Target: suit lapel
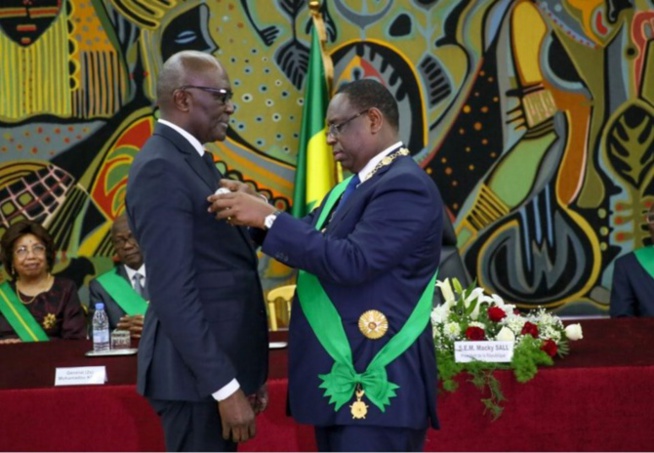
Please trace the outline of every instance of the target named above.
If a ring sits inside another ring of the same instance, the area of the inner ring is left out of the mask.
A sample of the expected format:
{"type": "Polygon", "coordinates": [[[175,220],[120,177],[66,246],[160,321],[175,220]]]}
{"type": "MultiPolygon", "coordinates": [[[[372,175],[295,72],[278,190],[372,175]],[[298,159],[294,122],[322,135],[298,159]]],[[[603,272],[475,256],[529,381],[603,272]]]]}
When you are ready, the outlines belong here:
{"type": "MultiPolygon", "coordinates": [[[[163,124],[157,123],[154,133],[161,135],[172,142],[183,155],[187,163],[191,168],[201,179],[208,186],[212,194],[219,186],[219,180],[223,177],[215,166],[210,167],[187,140],[173,129],[163,124]]],[[[249,233],[245,227],[236,227],[244,241],[247,243],[252,254],[256,259],[256,251],[250,239],[249,233]]]]}
{"type": "Polygon", "coordinates": [[[128,276],[127,272],[125,268],[125,264],[120,263],[118,266],[117,274],[123,278],[131,284],[131,282],[128,276]]]}
{"type": "Polygon", "coordinates": [[[218,187],[218,180],[221,178],[216,168],[216,173],[212,172],[212,171],[207,164],[194,148],[192,150],[193,154],[185,155],[185,159],[188,164],[193,170],[207,185],[211,190],[212,194],[218,187]]]}
{"type": "Polygon", "coordinates": [[[154,133],[162,136],[171,141],[183,156],[186,162],[204,183],[208,186],[212,193],[218,188],[218,180],[222,177],[216,168],[214,173],[212,171],[192,145],[181,135],[171,128],[163,124],[157,123],[154,133]]]}
{"type": "Polygon", "coordinates": [[[346,205],[337,211],[330,223],[334,221],[338,222],[341,219],[357,204],[357,200],[364,196],[365,193],[371,188],[378,183],[385,173],[395,164],[400,160],[404,158],[412,158],[409,156],[404,156],[395,159],[391,164],[380,168],[374,175],[360,184],[347,201],[346,205]]]}

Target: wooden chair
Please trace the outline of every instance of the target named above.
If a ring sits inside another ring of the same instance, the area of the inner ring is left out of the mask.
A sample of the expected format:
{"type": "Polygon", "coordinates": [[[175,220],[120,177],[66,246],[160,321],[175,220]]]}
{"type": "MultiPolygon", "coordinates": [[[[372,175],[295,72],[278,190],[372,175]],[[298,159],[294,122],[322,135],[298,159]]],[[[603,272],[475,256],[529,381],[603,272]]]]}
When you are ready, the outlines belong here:
{"type": "Polygon", "coordinates": [[[296,284],[286,285],[275,288],[269,291],[266,296],[267,302],[269,321],[271,331],[276,331],[280,325],[288,327],[290,319],[291,302],[295,292],[296,284]]]}

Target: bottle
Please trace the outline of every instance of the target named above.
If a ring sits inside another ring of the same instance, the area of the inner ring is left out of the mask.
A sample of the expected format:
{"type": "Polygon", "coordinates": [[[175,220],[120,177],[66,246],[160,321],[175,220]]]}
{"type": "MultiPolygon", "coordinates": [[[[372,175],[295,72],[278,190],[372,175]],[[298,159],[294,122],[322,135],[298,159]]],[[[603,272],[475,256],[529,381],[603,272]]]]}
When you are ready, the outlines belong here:
{"type": "Polygon", "coordinates": [[[105,351],[110,350],[109,322],[108,317],[104,309],[104,303],[96,303],[95,310],[92,321],[93,351],[105,351]]]}

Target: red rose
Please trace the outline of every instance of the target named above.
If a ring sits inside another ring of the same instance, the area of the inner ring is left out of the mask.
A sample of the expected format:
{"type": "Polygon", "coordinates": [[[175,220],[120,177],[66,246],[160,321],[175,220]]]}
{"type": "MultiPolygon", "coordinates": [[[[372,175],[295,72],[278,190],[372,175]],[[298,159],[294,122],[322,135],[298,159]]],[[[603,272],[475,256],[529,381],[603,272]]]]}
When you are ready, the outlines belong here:
{"type": "Polygon", "coordinates": [[[483,329],[479,327],[473,326],[469,326],[466,330],[465,334],[468,339],[474,341],[481,341],[485,339],[485,333],[483,329]]]}
{"type": "Polygon", "coordinates": [[[506,317],[506,314],[504,310],[496,306],[491,306],[488,310],[488,315],[490,320],[494,322],[498,322],[502,320],[502,319],[506,317]]]}
{"type": "Polygon", "coordinates": [[[558,350],[558,346],[553,340],[549,339],[545,340],[541,346],[541,350],[545,351],[550,357],[554,357],[558,350]]]}
{"type": "Polygon", "coordinates": [[[538,338],[538,326],[530,322],[526,322],[523,327],[521,333],[521,334],[526,335],[530,335],[535,338],[538,338]]]}

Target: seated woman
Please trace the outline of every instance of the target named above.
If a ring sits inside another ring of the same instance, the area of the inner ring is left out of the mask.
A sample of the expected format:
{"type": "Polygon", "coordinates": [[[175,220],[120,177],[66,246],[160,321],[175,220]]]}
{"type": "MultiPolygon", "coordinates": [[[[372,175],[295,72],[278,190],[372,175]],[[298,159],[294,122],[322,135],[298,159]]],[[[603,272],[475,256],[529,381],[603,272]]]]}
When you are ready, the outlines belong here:
{"type": "Polygon", "coordinates": [[[51,275],[55,259],[54,243],[46,229],[36,222],[28,221],[20,221],[10,226],[0,241],[0,252],[4,267],[12,281],[0,284],[0,344],[15,343],[23,341],[46,341],[51,338],[72,339],[86,339],[86,319],[78,296],[76,284],[68,279],[51,275]]]}

